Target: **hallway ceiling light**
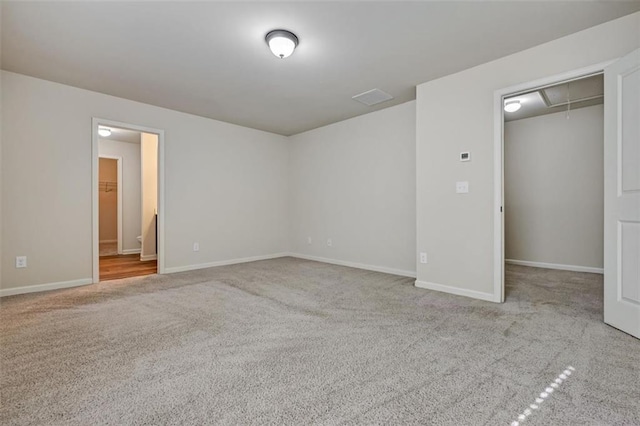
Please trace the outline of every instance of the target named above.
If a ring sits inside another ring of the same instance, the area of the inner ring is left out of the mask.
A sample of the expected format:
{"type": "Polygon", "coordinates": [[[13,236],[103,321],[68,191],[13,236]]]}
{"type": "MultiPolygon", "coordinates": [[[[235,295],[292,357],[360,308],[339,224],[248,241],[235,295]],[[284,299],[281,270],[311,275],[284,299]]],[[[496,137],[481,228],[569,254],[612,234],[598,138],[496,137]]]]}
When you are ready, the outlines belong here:
{"type": "Polygon", "coordinates": [[[504,106],[504,110],[507,112],[514,112],[518,111],[521,107],[521,104],[519,100],[516,100],[512,101],[507,101],[504,106]]]}
{"type": "Polygon", "coordinates": [[[98,129],[98,134],[102,137],[106,137],[110,136],[112,132],[111,129],[107,128],[108,127],[99,126],[98,129]]]}
{"type": "Polygon", "coordinates": [[[286,30],[279,29],[277,30],[272,30],[266,35],[265,40],[269,46],[273,54],[281,59],[283,59],[291,55],[298,44],[298,39],[296,35],[286,30]]]}

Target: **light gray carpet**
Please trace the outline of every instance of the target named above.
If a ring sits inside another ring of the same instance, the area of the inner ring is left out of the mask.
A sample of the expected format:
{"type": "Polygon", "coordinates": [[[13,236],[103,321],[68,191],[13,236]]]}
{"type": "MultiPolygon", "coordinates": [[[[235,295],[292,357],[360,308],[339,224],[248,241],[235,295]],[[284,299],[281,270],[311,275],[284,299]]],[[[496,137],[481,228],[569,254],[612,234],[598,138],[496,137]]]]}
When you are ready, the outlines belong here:
{"type": "Polygon", "coordinates": [[[391,424],[510,425],[569,364],[577,370],[520,425],[616,424],[621,425],[640,424],[640,341],[602,324],[602,281],[599,275],[508,267],[508,301],[501,305],[414,288],[413,279],[289,258],[162,276],[149,276],[48,293],[2,298],[0,309],[1,393],[0,423],[13,425],[184,424],[391,424]]]}

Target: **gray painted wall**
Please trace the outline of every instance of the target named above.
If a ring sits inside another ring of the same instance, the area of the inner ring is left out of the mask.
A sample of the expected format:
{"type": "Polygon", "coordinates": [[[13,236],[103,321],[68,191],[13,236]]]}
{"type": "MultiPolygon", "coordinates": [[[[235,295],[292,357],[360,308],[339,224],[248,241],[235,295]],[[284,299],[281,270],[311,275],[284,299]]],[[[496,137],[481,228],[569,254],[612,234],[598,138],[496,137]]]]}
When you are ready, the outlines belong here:
{"type": "Polygon", "coordinates": [[[288,251],[289,213],[287,208],[288,162],[288,138],[281,136],[165,109],[13,73],[2,70],[2,181],[20,184],[2,186],[2,203],[12,208],[2,210],[2,289],[89,279],[92,275],[92,207],[91,168],[92,116],[165,130],[165,260],[169,269],[256,256],[264,256],[288,251]],[[14,269],[14,260],[17,255],[28,255],[28,269],[14,269]],[[200,242],[200,251],[194,252],[192,248],[195,241],[200,242]]]}
{"type": "Polygon", "coordinates": [[[415,101],[410,102],[313,130],[291,137],[290,207],[292,220],[291,249],[296,254],[367,265],[407,275],[415,275],[415,101]],[[328,238],[332,239],[332,247],[327,246],[328,238]],[[308,245],[308,237],[313,240],[308,245]]]}
{"type": "Polygon", "coordinates": [[[557,113],[505,123],[505,229],[506,259],[597,268],[603,268],[603,182],[603,121],[604,117],[603,104],[571,111],[568,121],[565,113],[557,113]]]}

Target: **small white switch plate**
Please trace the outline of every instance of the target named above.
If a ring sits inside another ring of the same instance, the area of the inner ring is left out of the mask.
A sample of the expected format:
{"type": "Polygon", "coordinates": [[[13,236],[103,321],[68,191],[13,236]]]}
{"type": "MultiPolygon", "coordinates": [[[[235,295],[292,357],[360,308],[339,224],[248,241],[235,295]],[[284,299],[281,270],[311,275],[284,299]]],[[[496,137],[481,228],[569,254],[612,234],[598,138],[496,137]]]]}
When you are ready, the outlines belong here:
{"type": "Polygon", "coordinates": [[[468,181],[464,181],[462,182],[456,182],[456,193],[468,193],[469,191],[469,183],[468,181]]]}
{"type": "Polygon", "coordinates": [[[25,256],[17,256],[15,262],[15,267],[18,268],[26,268],[27,266],[27,257],[25,256]]]}
{"type": "Polygon", "coordinates": [[[312,238],[310,237],[307,238],[307,242],[310,246],[312,243],[312,238]]]}
{"type": "Polygon", "coordinates": [[[420,263],[423,264],[427,264],[427,253],[423,252],[421,252],[420,255],[420,263]]]}
{"type": "Polygon", "coordinates": [[[331,247],[332,245],[332,239],[330,238],[328,239],[327,240],[327,246],[331,247]]]}
{"type": "Polygon", "coordinates": [[[198,242],[194,242],[193,245],[193,250],[194,252],[198,252],[199,250],[199,244],[198,242]]]}

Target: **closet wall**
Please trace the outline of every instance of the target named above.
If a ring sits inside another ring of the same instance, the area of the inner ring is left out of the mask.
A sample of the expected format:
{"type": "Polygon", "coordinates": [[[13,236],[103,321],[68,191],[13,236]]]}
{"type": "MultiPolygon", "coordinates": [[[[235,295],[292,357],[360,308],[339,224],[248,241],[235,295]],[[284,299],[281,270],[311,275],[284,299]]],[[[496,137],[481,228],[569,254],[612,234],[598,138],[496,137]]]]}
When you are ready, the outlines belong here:
{"type": "Polygon", "coordinates": [[[99,238],[100,242],[117,242],[117,160],[103,158],[99,158],[99,238]]]}

